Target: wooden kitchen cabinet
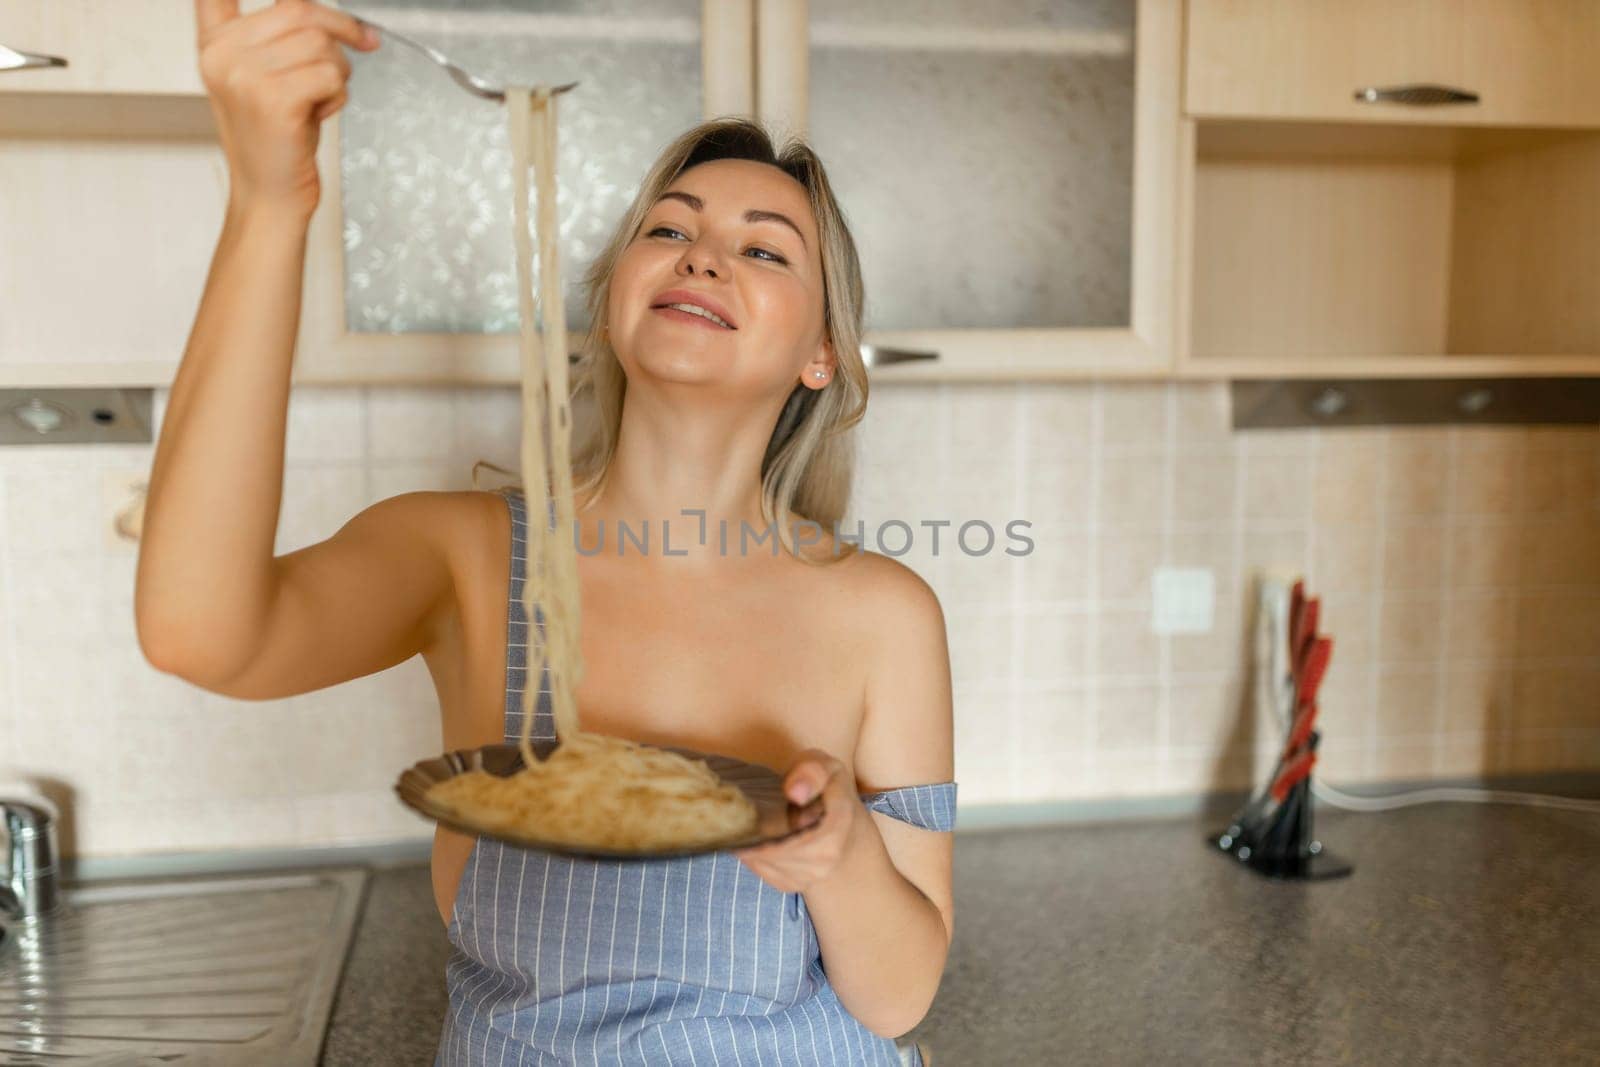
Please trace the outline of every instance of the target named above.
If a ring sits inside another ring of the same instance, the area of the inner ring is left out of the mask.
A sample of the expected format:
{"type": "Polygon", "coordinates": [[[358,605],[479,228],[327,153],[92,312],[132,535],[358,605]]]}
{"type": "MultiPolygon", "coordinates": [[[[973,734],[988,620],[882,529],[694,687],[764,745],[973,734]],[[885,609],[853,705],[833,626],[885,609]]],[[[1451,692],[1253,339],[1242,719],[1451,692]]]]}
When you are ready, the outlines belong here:
{"type": "MultiPolygon", "coordinates": [[[[228,184],[226,168],[199,73],[192,2],[169,0],[0,0],[0,43],[18,50],[62,56],[68,67],[0,70],[0,278],[0,387],[59,386],[139,386],[171,384],[187,341],[224,214],[228,184]]],[[[257,10],[272,0],[244,0],[242,11],[257,10]]]]}
{"type": "Polygon", "coordinates": [[[1191,0],[1188,8],[1187,91],[1180,169],[1178,368],[1181,377],[1490,377],[1600,375],[1600,77],[1600,4],[1534,0],[1425,0],[1402,4],[1191,0]],[[1469,85],[1483,94],[1480,108],[1380,108],[1354,103],[1350,84],[1436,83],[1469,85]]]}
{"type": "Polygon", "coordinates": [[[1184,112],[1198,118],[1281,118],[1370,122],[1579,127],[1600,126],[1600,5],[1588,0],[1270,0],[1188,0],[1184,112]],[[1427,105],[1363,100],[1360,91],[1423,84],[1462,90],[1477,95],[1478,101],[1427,105]]]}
{"type": "MultiPolygon", "coordinates": [[[[694,70],[655,80],[651,70],[673,62],[667,50],[643,56],[615,73],[602,52],[550,53],[535,66],[547,80],[585,82],[562,103],[562,262],[568,266],[568,328],[588,326],[574,280],[620,212],[661,143],[701,117],[749,113],[776,133],[808,135],[823,157],[861,246],[867,283],[867,345],[938,355],[938,359],[873,366],[875,377],[914,379],[1164,375],[1171,370],[1181,7],[1173,0],[1121,0],[1113,3],[995,4],[930,13],[915,3],[840,4],[823,0],[703,0],[698,9],[700,101],[692,96],[694,70]],[[1110,117],[1100,127],[1080,116],[1099,110],[1110,117]]],[[[490,137],[469,114],[449,133],[437,107],[468,109],[471,101],[421,100],[405,85],[387,89],[387,105],[366,107],[359,84],[324,148],[324,175],[340,175],[342,213],[326,207],[315,219],[298,380],[516,381],[518,372],[507,203],[484,203],[469,179],[474,166],[501,183],[501,157],[483,155],[490,137]],[[426,162],[411,155],[420,141],[432,158],[456,158],[455,139],[471,144],[467,166],[433,166],[404,187],[380,174],[379,163],[404,175],[426,162]],[[409,146],[389,139],[386,121],[422,135],[409,146]],[[483,237],[467,237],[466,226],[487,219],[483,237]],[[437,251],[416,238],[426,230],[437,251]]],[[[683,1],[636,12],[627,37],[693,44],[682,30],[652,31],[686,20],[683,1]]],[[[471,59],[471,16],[448,16],[461,33],[451,50],[471,59]]],[[[528,14],[527,34],[538,36],[537,14],[528,14]]],[[[501,41],[519,33],[507,22],[501,41]]]]}
{"type": "MultiPolygon", "coordinates": [[[[512,384],[521,380],[509,149],[504,108],[462,93],[445,73],[412,51],[392,47],[353,57],[350,103],[324,126],[318,154],[324,194],[311,223],[294,381],[300,383],[512,384]]],[[[566,318],[573,351],[589,322],[580,277],[630,202],[648,167],[667,143],[703,118],[752,112],[753,0],[612,0],[604,5],[541,3],[491,9],[428,10],[406,2],[375,0],[359,8],[375,22],[434,46],[489,82],[580,82],[558,101],[559,252],[566,292],[566,318]]]]}
{"type": "Polygon", "coordinates": [[[775,130],[805,136],[823,158],[851,224],[864,267],[868,344],[937,354],[937,359],[875,368],[875,376],[923,380],[1163,376],[1171,371],[1182,8],[1173,0],[929,5],[918,0],[757,0],[756,68],[758,116],[775,130]]]}
{"type": "MultiPolygon", "coordinates": [[[[588,326],[576,281],[661,147],[699,118],[751,114],[779,130],[807,133],[807,118],[867,249],[869,345],[940,353],[937,362],[873,367],[882,377],[985,378],[1166,375],[1172,368],[1181,13],[1177,0],[1064,3],[1038,17],[1023,3],[975,7],[941,26],[912,7],[781,0],[611,0],[603,9],[548,3],[472,11],[375,0],[356,10],[433,44],[490,79],[583,83],[562,101],[560,238],[572,332],[588,326]],[[1101,130],[1073,111],[1099,107],[1116,119],[1101,130]],[[929,69],[950,75],[936,93],[926,94],[929,69]],[[866,94],[832,83],[835,70],[866,94]]],[[[72,68],[0,74],[0,240],[31,252],[0,267],[0,384],[168,384],[183,352],[225,205],[228,179],[196,68],[191,4],[149,0],[0,0],[4,44],[68,56],[72,68]],[[148,62],[123,65],[139,49],[148,62]]],[[[504,113],[461,92],[421,57],[395,45],[352,58],[351,104],[324,125],[318,154],[324,195],[311,224],[294,376],[296,383],[513,383],[520,379],[504,113]]]]}
{"type": "MultiPolygon", "coordinates": [[[[883,380],[1182,377],[1600,375],[1600,94],[1593,4],[1549,0],[1422,0],[1408,4],[1145,0],[1099,3],[949,5],[936,11],[900,0],[612,0],[601,15],[547,4],[498,11],[436,12],[392,0],[359,10],[438,44],[490,78],[582,82],[562,103],[560,237],[572,331],[588,325],[576,281],[664,142],[704,116],[752,113],[777,131],[807,135],[825,160],[858,237],[867,277],[867,344],[939,354],[939,358],[872,369],[883,380]],[[1478,110],[1375,108],[1329,97],[1335,80],[1461,83],[1483,94],[1478,110]]],[[[0,74],[0,385],[167,385],[190,331],[226,200],[227,174],[195,68],[191,4],[119,0],[0,1],[0,43],[74,59],[76,83],[49,69],[0,74]],[[125,31],[159,36],[160,70],[118,68],[125,31]]],[[[353,57],[352,104],[322,127],[323,200],[311,223],[295,381],[511,384],[519,380],[504,113],[469,97],[413,52],[392,47],[353,57]]]]}
{"type": "MultiPolygon", "coordinates": [[[[226,206],[228,175],[198,70],[191,0],[0,0],[0,44],[67,57],[70,66],[0,72],[0,292],[0,386],[171,384],[191,330],[226,206]]],[[[324,192],[309,232],[294,379],[297,383],[513,383],[520,381],[504,110],[466,95],[440,70],[406,47],[392,42],[374,53],[352,53],[351,104],[322,126],[318,161],[324,192]]],[[[665,142],[702,117],[752,111],[752,0],[619,0],[587,8],[549,2],[494,11],[426,11],[412,4],[375,1],[350,7],[384,25],[432,43],[491,80],[581,81],[561,107],[562,251],[572,308],[584,260],[665,142]]],[[[246,14],[273,0],[243,0],[246,14]]]]}

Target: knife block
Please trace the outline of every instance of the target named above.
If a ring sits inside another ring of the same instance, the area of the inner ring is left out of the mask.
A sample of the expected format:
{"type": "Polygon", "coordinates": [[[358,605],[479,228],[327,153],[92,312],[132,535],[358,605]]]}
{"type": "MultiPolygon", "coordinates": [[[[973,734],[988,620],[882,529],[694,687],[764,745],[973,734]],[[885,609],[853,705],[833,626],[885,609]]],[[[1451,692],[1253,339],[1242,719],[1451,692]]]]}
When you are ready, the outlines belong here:
{"type": "Polygon", "coordinates": [[[1316,633],[1320,602],[1306,597],[1303,580],[1295,579],[1290,587],[1280,579],[1266,578],[1262,584],[1257,625],[1257,699],[1276,703],[1285,732],[1281,755],[1266,785],[1235,813],[1226,829],[1208,836],[1207,841],[1263,876],[1287,879],[1320,879],[1347,876],[1354,869],[1328,852],[1314,836],[1311,779],[1320,732],[1311,728],[1317,712],[1315,695],[1331,657],[1332,639],[1316,633]]]}
{"type": "MultiPolygon", "coordinates": [[[[1222,832],[1207,836],[1208,841],[1263,876],[1287,879],[1321,879],[1341,877],[1352,873],[1353,867],[1327,851],[1313,835],[1311,780],[1309,774],[1290,788],[1282,803],[1272,804],[1267,790],[1240,809],[1222,832]]],[[[1320,735],[1312,733],[1312,749],[1320,735]]]]}

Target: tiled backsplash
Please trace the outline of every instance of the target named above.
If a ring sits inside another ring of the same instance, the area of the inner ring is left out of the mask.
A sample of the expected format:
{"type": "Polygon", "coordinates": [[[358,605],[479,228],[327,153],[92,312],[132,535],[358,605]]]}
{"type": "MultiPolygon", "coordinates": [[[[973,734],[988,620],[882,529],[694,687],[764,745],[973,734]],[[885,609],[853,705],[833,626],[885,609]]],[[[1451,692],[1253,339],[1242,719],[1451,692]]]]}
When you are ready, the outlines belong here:
{"type": "MultiPolygon", "coordinates": [[[[1600,767],[1600,429],[1487,428],[1231,431],[1221,384],[876,385],[861,438],[855,514],[872,533],[891,518],[912,527],[912,548],[902,557],[938,589],[948,623],[955,683],[957,770],[964,804],[1199,792],[1250,785],[1278,739],[1243,708],[1254,576],[1266,565],[1298,570],[1321,598],[1335,653],[1322,694],[1320,774],[1336,783],[1600,767]],[[1209,567],[1216,574],[1217,622],[1208,635],[1153,635],[1149,575],[1160,564],[1209,567]],[[987,555],[964,555],[952,538],[967,519],[987,519],[1001,538],[987,555]],[[1004,524],[1028,519],[1031,553],[1007,557],[1004,524]],[[922,521],[945,520],[937,556],[922,521]]],[[[287,700],[251,703],[208,694],[151,668],[138,651],[130,609],[136,548],[109,535],[120,481],[148,471],[153,446],[45,446],[0,450],[0,767],[61,780],[73,790],[66,845],[81,856],[425,838],[432,828],[400,805],[389,788],[400,769],[442,745],[431,681],[420,658],[378,675],[287,700]]],[[[475,459],[516,467],[520,428],[515,388],[296,388],[291,405],[279,553],[328,537],[366,504],[411,489],[468,488],[475,459]]]]}

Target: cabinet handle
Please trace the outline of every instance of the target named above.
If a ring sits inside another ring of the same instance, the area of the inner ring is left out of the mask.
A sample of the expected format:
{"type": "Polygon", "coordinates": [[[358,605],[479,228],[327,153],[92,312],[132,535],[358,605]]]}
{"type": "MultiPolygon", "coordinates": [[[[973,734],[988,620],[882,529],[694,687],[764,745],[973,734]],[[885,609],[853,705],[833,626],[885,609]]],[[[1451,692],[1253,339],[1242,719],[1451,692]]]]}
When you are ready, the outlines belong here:
{"type": "Polygon", "coordinates": [[[938,358],[938,351],[916,350],[866,344],[861,344],[861,351],[864,364],[869,367],[916,361],[932,361],[938,358]]]}
{"type": "Polygon", "coordinates": [[[1388,87],[1370,87],[1359,89],[1354,93],[1355,101],[1366,103],[1396,103],[1411,106],[1427,106],[1449,104],[1477,103],[1480,99],[1476,93],[1444,86],[1425,84],[1414,84],[1388,87]]]}
{"type": "Polygon", "coordinates": [[[61,57],[22,52],[0,45],[0,71],[41,67],[64,67],[68,65],[67,60],[61,57]]]}

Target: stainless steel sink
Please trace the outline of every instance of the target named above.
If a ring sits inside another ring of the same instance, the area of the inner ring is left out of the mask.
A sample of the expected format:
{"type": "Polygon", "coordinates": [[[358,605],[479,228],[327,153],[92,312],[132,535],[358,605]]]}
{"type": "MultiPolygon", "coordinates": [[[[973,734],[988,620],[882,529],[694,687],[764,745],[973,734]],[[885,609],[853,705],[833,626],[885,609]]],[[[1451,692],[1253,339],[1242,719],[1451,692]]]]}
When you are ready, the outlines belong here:
{"type": "Polygon", "coordinates": [[[0,1065],[92,1064],[101,1067],[162,1064],[316,1065],[366,883],[366,870],[341,868],[282,874],[91,883],[64,890],[65,906],[49,916],[0,928],[0,1065]]]}

